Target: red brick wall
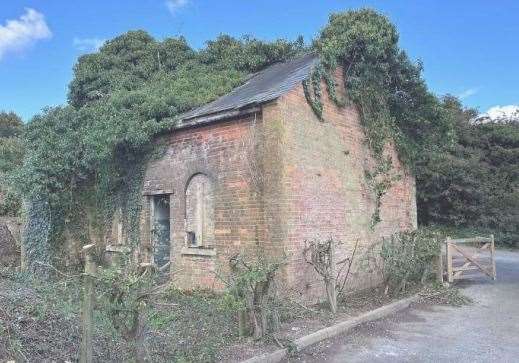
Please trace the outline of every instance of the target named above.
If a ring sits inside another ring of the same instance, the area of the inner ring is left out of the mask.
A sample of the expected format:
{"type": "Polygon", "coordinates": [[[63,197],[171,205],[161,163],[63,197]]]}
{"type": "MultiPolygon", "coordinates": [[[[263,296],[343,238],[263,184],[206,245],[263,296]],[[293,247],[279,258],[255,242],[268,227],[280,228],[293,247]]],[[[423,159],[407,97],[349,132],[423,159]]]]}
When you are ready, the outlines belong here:
{"type": "MultiPolygon", "coordinates": [[[[314,298],[319,297],[321,285],[311,267],[304,262],[302,252],[305,240],[333,238],[344,243],[338,250],[339,254],[338,260],[351,254],[355,241],[359,241],[348,289],[355,289],[367,287],[377,284],[381,281],[377,244],[382,238],[402,229],[416,228],[416,212],[414,179],[400,163],[392,146],[387,146],[386,151],[393,159],[394,168],[392,172],[401,176],[382,199],[381,214],[382,221],[372,229],[370,225],[375,206],[375,198],[365,179],[365,170],[375,165],[365,141],[365,136],[358,114],[353,107],[339,108],[324,96],[324,121],[319,120],[313,113],[305,98],[301,85],[270,105],[265,106],[263,111],[265,128],[271,123],[276,124],[278,152],[278,167],[281,171],[279,189],[269,208],[275,211],[283,224],[276,232],[271,233],[270,239],[284,245],[290,257],[290,262],[285,271],[286,286],[291,286],[295,293],[314,298]]],[[[338,87],[338,95],[344,96],[343,88],[338,87]]],[[[337,72],[338,84],[343,84],[337,72]]]]}
{"type": "MultiPolygon", "coordinates": [[[[365,136],[355,108],[339,108],[324,96],[324,121],[319,120],[312,111],[305,98],[302,86],[299,86],[276,101],[263,105],[261,114],[173,132],[161,138],[167,145],[166,155],[148,165],[144,188],[145,194],[171,193],[171,209],[172,271],[180,270],[174,278],[180,288],[210,288],[221,289],[224,285],[214,276],[228,272],[228,258],[240,251],[249,251],[258,244],[267,253],[278,255],[284,250],[289,257],[289,262],[282,272],[283,291],[299,294],[306,299],[317,299],[321,294],[321,286],[315,273],[303,260],[302,252],[305,240],[333,238],[343,242],[338,251],[340,258],[351,255],[355,241],[359,241],[348,289],[369,287],[380,282],[380,261],[378,249],[381,238],[397,231],[416,227],[416,212],[414,179],[399,162],[393,147],[388,146],[386,152],[393,157],[394,173],[401,176],[382,199],[381,222],[371,229],[371,219],[375,206],[375,199],[365,179],[365,170],[372,168],[375,163],[365,142],[365,136]],[[187,249],[185,245],[185,188],[190,178],[197,173],[203,173],[211,179],[214,189],[214,249],[187,249]]],[[[144,207],[142,232],[144,245],[149,236],[148,214],[144,207]]],[[[345,95],[340,86],[337,94],[345,95]]],[[[342,85],[338,71],[338,83],[342,85]]]]}
{"type": "MultiPolygon", "coordinates": [[[[166,151],[164,156],[150,163],[145,176],[144,194],[153,194],[172,193],[170,198],[171,234],[172,247],[171,251],[172,271],[178,271],[174,277],[178,287],[187,289],[196,288],[208,288],[221,289],[224,285],[215,275],[220,274],[224,275],[228,269],[228,260],[234,254],[260,242],[263,231],[261,199],[252,176],[260,165],[256,161],[255,145],[261,128],[261,114],[256,114],[248,117],[220,122],[210,125],[176,131],[163,137],[159,142],[166,142],[166,151]],[[191,177],[198,173],[203,173],[213,182],[214,204],[214,241],[211,248],[187,248],[185,242],[186,230],[184,222],[185,215],[186,187],[191,177]]],[[[143,241],[149,241],[149,226],[143,229],[143,241]]],[[[143,224],[145,225],[149,216],[144,207],[143,224]]]]}

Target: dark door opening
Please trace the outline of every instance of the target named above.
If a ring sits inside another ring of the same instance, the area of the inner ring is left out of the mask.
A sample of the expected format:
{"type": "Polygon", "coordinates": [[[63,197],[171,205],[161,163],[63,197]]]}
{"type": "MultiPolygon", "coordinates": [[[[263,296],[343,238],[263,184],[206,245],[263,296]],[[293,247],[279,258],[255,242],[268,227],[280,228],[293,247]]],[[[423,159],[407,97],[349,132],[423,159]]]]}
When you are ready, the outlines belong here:
{"type": "Polygon", "coordinates": [[[170,200],[169,195],[154,195],[151,200],[152,214],[152,239],[154,255],[154,263],[160,268],[170,262],[170,200]]]}

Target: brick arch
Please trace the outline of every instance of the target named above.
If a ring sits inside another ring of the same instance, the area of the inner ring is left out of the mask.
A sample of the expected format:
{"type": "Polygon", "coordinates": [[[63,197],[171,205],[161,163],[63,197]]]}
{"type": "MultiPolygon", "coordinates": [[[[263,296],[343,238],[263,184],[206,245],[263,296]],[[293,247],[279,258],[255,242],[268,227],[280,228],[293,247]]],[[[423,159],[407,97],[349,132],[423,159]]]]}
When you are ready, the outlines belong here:
{"type": "Polygon", "coordinates": [[[183,184],[183,192],[185,196],[185,194],[189,185],[193,178],[194,178],[201,175],[205,177],[209,181],[212,186],[214,191],[216,185],[214,175],[213,177],[212,173],[207,170],[199,169],[194,169],[197,170],[204,170],[202,171],[192,171],[188,172],[184,182],[183,184]]]}
{"type": "Polygon", "coordinates": [[[186,227],[186,233],[188,240],[188,244],[200,246],[212,246],[214,243],[214,225],[215,195],[213,182],[208,176],[202,173],[196,173],[189,178],[185,188],[184,196],[185,200],[184,207],[184,212],[186,227]]]}

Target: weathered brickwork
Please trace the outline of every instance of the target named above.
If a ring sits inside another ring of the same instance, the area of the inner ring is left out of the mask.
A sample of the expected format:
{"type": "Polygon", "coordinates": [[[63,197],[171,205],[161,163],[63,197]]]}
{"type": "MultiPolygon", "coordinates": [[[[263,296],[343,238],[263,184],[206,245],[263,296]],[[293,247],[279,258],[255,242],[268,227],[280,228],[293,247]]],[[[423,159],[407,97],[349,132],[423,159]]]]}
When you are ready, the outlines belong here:
{"type": "MultiPolygon", "coordinates": [[[[224,275],[228,270],[228,261],[234,254],[260,242],[263,229],[261,199],[252,179],[254,174],[252,167],[257,165],[255,149],[257,129],[261,128],[261,115],[257,114],[245,118],[230,120],[211,125],[177,131],[163,137],[159,142],[166,141],[167,147],[165,156],[151,163],[147,169],[144,187],[144,195],[170,194],[171,238],[171,271],[175,272],[174,280],[180,288],[206,288],[221,289],[223,285],[216,275],[224,275]],[[204,174],[211,184],[211,201],[206,203],[214,210],[214,215],[207,225],[211,224],[215,229],[211,232],[206,232],[209,238],[204,240],[201,246],[191,247],[186,233],[194,228],[186,223],[186,216],[194,215],[194,210],[186,210],[186,194],[192,193],[191,189],[186,190],[189,181],[198,174],[204,174]]],[[[149,227],[143,226],[143,242],[149,241],[149,227]]],[[[150,217],[149,212],[143,215],[144,225],[150,217]]]]}
{"type": "MultiPolygon", "coordinates": [[[[367,146],[358,113],[351,107],[339,108],[324,97],[324,121],[319,120],[312,111],[305,98],[301,85],[276,100],[262,106],[262,111],[243,118],[217,122],[213,124],[175,131],[161,138],[168,145],[165,156],[151,163],[147,170],[143,195],[170,194],[171,238],[171,271],[178,271],[173,279],[180,288],[206,288],[221,289],[223,285],[216,275],[226,276],[230,256],[259,246],[267,253],[277,255],[285,251],[289,257],[289,262],[282,272],[284,291],[300,295],[306,299],[318,299],[321,287],[316,275],[303,259],[304,240],[333,238],[344,243],[338,248],[342,258],[350,255],[357,240],[358,247],[348,288],[355,289],[373,286],[381,281],[378,249],[381,238],[397,231],[416,228],[416,212],[414,179],[399,162],[393,147],[388,145],[386,152],[392,157],[394,166],[392,173],[400,177],[382,199],[381,221],[372,229],[371,218],[375,209],[375,198],[366,181],[365,172],[376,165],[367,146]],[[204,174],[211,183],[211,206],[214,210],[211,245],[189,248],[187,232],[195,228],[185,221],[186,213],[195,215],[195,209],[186,212],[186,190],[189,180],[196,174],[204,174]]],[[[150,239],[149,210],[144,208],[142,225],[144,248],[150,239]]],[[[343,84],[337,72],[338,84],[343,84]]],[[[345,95],[338,87],[339,96],[345,95]]]]}
{"type": "MultiPolygon", "coordinates": [[[[367,145],[358,114],[354,108],[339,108],[325,96],[323,122],[312,113],[301,86],[278,99],[275,106],[270,105],[271,111],[264,110],[265,125],[270,122],[269,114],[280,124],[282,139],[279,158],[282,164],[281,197],[275,198],[283,225],[277,238],[285,247],[290,257],[290,263],[285,270],[285,279],[295,292],[309,298],[321,296],[321,285],[311,267],[305,263],[302,254],[305,240],[331,238],[343,242],[338,250],[341,255],[338,260],[350,256],[357,240],[358,246],[347,288],[352,289],[364,288],[380,283],[381,279],[378,248],[381,237],[390,235],[397,231],[416,228],[416,212],[414,179],[399,162],[393,147],[388,146],[386,152],[392,156],[394,167],[392,173],[400,175],[400,180],[394,183],[382,199],[381,214],[382,221],[372,228],[371,220],[375,207],[375,198],[365,179],[365,170],[370,170],[375,164],[367,145]]],[[[343,84],[338,71],[337,84],[343,84]]],[[[338,86],[338,96],[345,96],[338,86]]]]}

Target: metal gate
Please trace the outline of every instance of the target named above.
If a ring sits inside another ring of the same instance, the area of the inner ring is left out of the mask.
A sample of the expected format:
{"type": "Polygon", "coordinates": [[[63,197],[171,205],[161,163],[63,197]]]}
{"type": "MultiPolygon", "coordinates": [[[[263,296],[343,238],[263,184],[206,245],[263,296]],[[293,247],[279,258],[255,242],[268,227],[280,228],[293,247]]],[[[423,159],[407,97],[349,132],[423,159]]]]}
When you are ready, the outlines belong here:
{"type": "Polygon", "coordinates": [[[482,273],[494,280],[496,279],[495,254],[494,236],[490,234],[490,238],[480,237],[457,239],[446,238],[446,253],[447,281],[451,283],[457,280],[474,276],[474,271],[477,275],[482,273]]]}

